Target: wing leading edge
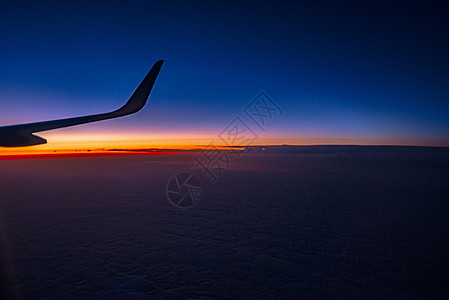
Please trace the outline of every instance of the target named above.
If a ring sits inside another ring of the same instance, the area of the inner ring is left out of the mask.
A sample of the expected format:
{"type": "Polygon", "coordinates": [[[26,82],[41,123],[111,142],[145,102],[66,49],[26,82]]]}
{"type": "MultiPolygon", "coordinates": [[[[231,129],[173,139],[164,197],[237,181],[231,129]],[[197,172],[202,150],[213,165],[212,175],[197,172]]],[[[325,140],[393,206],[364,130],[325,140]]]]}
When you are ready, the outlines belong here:
{"type": "Polygon", "coordinates": [[[47,143],[47,141],[39,136],[33,135],[33,133],[67,127],[114,118],[120,117],[135,113],[142,109],[146,103],[163,63],[163,60],[156,62],[127,102],[120,108],[111,112],[85,116],[63,119],[32,123],[7,126],[0,127],[0,147],[19,147],[43,144],[47,143]]]}

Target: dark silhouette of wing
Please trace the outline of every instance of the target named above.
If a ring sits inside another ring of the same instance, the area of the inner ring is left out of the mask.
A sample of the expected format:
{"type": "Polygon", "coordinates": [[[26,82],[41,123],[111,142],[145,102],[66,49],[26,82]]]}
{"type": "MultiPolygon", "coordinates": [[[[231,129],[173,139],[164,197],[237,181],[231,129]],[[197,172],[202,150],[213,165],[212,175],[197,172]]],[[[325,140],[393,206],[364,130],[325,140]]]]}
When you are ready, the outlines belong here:
{"type": "Polygon", "coordinates": [[[32,123],[7,126],[0,127],[0,146],[7,147],[19,147],[43,144],[47,142],[46,140],[33,134],[33,133],[78,125],[93,122],[120,117],[135,113],[142,109],[148,98],[164,60],[160,60],[154,64],[154,65],[130,98],[124,106],[112,112],[98,114],[71,118],[32,123]]]}

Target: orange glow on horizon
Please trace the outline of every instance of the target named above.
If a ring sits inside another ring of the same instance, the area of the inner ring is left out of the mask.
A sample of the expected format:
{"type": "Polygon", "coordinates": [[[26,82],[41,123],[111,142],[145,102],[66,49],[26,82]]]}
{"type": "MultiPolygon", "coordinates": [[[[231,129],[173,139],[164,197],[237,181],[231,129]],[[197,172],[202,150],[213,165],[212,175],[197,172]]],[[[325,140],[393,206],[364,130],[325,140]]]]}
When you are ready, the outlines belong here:
{"type": "Polygon", "coordinates": [[[101,152],[110,152],[114,149],[177,149],[186,150],[198,148],[198,145],[202,145],[209,144],[211,140],[210,136],[192,135],[154,134],[156,135],[130,134],[90,133],[73,133],[67,134],[53,133],[49,133],[40,135],[48,140],[48,144],[27,147],[9,148],[4,148],[0,147],[0,156],[5,155],[29,155],[59,153],[77,153],[94,151],[98,153],[101,152]]]}
{"type": "MultiPolygon", "coordinates": [[[[150,134],[136,133],[126,134],[122,133],[116,134],[100,132],[96,133],[76,132],[65,133],[57,132],[49,132],[41,135],[48,140],[48,144],[28,147],[12,148],[4,148],[0,147],[0,159],[7,159],[7,157],[17,157],[43,155],[95,154],[128,153],[147,153],[166,152],[172,150],[176,151],[201,149],[213,142],[214,146],[224,146],[224,144],[217,135],[209,134],[185,134],[166,133],[150,134]]],[[[309,135],[301,136],[278,136],[259,137],[252,145],[280,145],[284,144],[293,145],[388,145],[423,146],[438,146],[447,147],[449,144],[438,140],[427,140],[397,139],[381,137],[312,137],[309,135]]]]}

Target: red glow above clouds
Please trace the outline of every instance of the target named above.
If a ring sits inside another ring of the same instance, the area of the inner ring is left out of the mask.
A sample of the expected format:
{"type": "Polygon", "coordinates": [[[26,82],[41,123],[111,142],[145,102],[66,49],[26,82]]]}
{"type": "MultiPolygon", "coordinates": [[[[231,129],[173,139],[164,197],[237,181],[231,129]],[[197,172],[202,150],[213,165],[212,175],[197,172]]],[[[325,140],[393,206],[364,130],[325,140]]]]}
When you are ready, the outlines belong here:
{"type": "MultiPolygon", "coordinates": [[[[49,140],[47,144],[29,147],[11,148],[0,148],[0,155],[3,159],[12,158],[18,159],[26,156],[33,157],[40,155],[47,157],[63,154],[65,155],[98,154],[110,155],[112,150],[116,149],[123,150],[138,150],[147,149],[149,150],[135,153],[152,153],[159,152],[151,149],[165,149],[161,152],[168,151],[167,149],[184,150],[198,149],[204,147],[212,142],[216,147],[224,144],[219,140],[218,133],[175,133],[171,132],[163,133],[135,133],[87,132],[73,132],[52,131],[41,133],[41,136],[49,140]]],[[[296,135],[280,133],[261,135],[254,141],[253,145],[279,145],[283,144],[296,145],[313,145],[332,144],[347,145],[351,144],[366,145],[407,145],[430,146],[449,146],[448,144],[439,140],[425,139],[420,140],[409,138],[398,139],[372,135],[368,136],[334,135],[318,135],[314,132],[301,132],[296,135]]],[[[123,151],[114,155],[126,153],[123,151]]]]}

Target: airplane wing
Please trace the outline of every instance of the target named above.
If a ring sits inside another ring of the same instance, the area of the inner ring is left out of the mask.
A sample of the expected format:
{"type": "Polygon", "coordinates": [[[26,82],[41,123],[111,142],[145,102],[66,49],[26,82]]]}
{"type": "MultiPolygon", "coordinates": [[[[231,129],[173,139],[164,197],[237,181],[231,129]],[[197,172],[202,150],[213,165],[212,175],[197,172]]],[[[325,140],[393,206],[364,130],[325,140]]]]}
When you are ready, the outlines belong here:
{"type": "Polygon", "coordinates": [[[0,147],[19,147],[43,144],[47,143],[47,141],[39,136],[33,135],[33,133],[78,125],[93,122],[120,117],[135,113],[143,108],[148,98],[164,60],[161,60],[156,62],[124,106],[112,112],[98,114],[71,118],[32,123],[6,126],[0,127],[0,147]]]}

